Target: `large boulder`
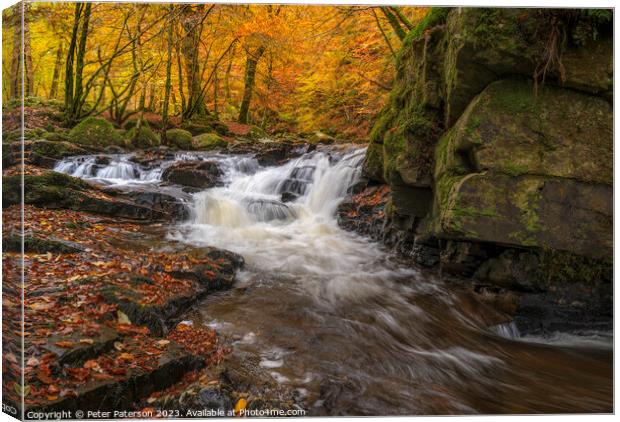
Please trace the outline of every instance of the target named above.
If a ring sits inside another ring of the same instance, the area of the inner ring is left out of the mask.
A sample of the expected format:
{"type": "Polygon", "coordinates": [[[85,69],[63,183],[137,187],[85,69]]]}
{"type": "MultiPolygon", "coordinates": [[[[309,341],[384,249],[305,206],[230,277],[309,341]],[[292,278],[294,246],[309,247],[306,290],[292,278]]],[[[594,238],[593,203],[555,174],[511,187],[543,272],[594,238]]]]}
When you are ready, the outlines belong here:
{"type": "Polygon", "coordinates": [[[158,210],[137,204],[124,198],[112,197],[106,194],[98,187],[82,180],[65,174],[52,171],[48,171],[38,175],[23,175],[23,190],[24,194],[22,197],[22,175],[4,176],[1,183],[3,192],[2,205],[5,208],[22,203],[52,209],[68,209],[95,213],[120,218],[147,221],[158,221],[170,218],[168,214],[158,210]]]}
{"type": "Polygon", "coordinates": [[[197,188],[209,188],[215,186],[218,182],[219,178],[222,174],[216,162],[210,161],[179,161],[166,168],[162,174],[162,179],[169,182],[185,186],[197,188]]]}
{"type": "Polygon", "coordinates": [[[158,135],[152,130],[147,122],[143,122],[141,123],[139,130],[137,126],[130,129],[126,134],[126,139],[128,144],[136,148],[148,148],[155,147],[160,145],[160,139],[158,135]]]}
{"type": "Polygon", "coordinates": [[[365,171],[372,179],[416,187],[430,187],[432,178],[432,157],[437,141],[457,120],[473,98],[492,82],[517,75],[532,79],[536,75],[540,82],[568,87],[610,99],[613,81],[613,56],[610,11],[578,11],[498,8],[460,8],[456,9],[434,8],[420,25],[408,34],[397,59],[397,72],[388,104],[382,110],[370,134],[370,143],[365,163],[365,171]],[[549,44],[549,34],[556,29],[565,32],[567,39],[565,45],[549,44]],[[562,54],[559,60],[547,53],[549,49],[562,54]]]}
{"type": "Polygon", "coordinates": [[[457,123],[440,141],[436,154],[434,227],[435,235],[443,238],[472,240],[524,247],[545,247],[599,258],[610,257],[613,243],[613,201],[612,197],[613,163],[613,148],[612,141],[613,117],[611,105],[606,100],[564,89],[545,87],[535,96],[529,82],[506,80],[491,84],[472,102],[457,123]]]}
{"type": "Polygon", "coordinates": [[[198,150],[208,150],[225,148],[228,146],[228,142],[215,133],[206,133],[195,136],[192,141],[193,147],[198,150]]]}
{"type": "Polygon", "coordinates": [[[188,131],[181,129],[170,129],[166,131],[166,138],[169,144],[178,148],[182,150],[189,150],[193,148],[192,141],[192,134],[188,131]]]}
{"type": "Polygon", "coordinates": [[[88,117],[72,128],[69,134],[69,139],[74,143],[89,146],[103,147],[111,145],[123,145],[123,141],[122,137],[112,124],[106,120],[93,117],[88,117]]]}

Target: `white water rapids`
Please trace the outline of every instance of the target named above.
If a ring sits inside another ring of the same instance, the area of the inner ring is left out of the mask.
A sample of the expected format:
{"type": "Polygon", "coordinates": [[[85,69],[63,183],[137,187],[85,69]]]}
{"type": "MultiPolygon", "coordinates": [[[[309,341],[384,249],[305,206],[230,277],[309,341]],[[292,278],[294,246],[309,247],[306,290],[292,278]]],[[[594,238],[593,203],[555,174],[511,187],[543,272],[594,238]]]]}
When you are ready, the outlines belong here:
{"type": "Polygon", "coordinates": [[[234,342],[234,353],[252,355],[277,383],[290,385],[313,414],[368,415],[498,412],[519,413],[604,408],[607,404],[587,386],[600,385],[607,374],[608,350],[597,348],[582,355],[570,349],[514,340],[518,334],[510,324],[489,328],[478,313],[480,305],[434,276],[399,264],[379,245],[339,227],[335,216],[338,205],[360,178],[365,149],[330,149],[308,153],[279,166],[261,167],[253,157],[181,152],[152,170],[134,162],[126,155],[72,158],[58,163],[56,170],[111,185],[147,185],[160,190],[162,170],[176,160],[215,160],[222,171],[222,185],[193,194],[191,218],[170,228],[167,238],[194,246],[214,246],[242,254],[247,264],[232,290],[211,295],[188,318],[213,327],[234,342]]]}

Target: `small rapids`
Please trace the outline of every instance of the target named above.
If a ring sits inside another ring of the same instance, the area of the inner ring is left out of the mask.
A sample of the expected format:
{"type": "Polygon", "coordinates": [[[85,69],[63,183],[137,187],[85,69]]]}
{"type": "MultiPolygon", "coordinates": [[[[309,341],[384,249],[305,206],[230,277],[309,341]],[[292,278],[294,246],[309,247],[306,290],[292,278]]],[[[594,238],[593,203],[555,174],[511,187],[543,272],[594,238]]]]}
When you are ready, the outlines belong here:
{"type": "Polygon", "coordinates": [[[54,170],[56,171],[85,179],[89,179],[107,184],[150,183],[160,181],[162,170],[161,168],[147,169],[140,165],[129,160],[130,155],[114,155],[112,156],[83,156],[73,157],[62,160],[55,166],[54,170]]]}
{"type": "Polygon", "coordinates": [[[475,300],[434,275],[401,265],[378,244],[339,228],[335,215],[338,206],[360,179],[365,150],[358,148],[321,148],[279,166],[262,167],[250,156],[179,153],[156,169],[146,169],[123,155],[110,157],[108,164],[98,164],[94,156],[60,162],[56,170],[110,184],[149,184],[160,186],[162,170],[176,160],[215,159],[223,170],[222,185],[193,194],[191,219],[170,228],[167,238],[197,246],[214,246],[241,254],[247,263],[232,290],[211,295],[188,318],[214,328],[233,342],[233,353],[250,354],[276,382],[290,386],[308,409],[315,415],[366,415],[579,412],[611,412],[611,342],[545,342],[521,337],[515,325],[509,323],[488,327],[475,300]]]}

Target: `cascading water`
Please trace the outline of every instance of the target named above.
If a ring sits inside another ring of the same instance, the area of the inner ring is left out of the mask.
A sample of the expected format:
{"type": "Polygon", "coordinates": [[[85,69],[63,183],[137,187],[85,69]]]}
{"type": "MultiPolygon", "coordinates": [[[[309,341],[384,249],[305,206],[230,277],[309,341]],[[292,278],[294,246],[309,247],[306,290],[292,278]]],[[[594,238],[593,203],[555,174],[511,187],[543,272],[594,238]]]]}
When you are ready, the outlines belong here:
{"type": "Polygon", "coordinates": [[[148,183],[153,183],[159,181],[161,177],[162,168],[147,169],[140,165],[129,160],[130,155],[107,155],[105,156],[75,156],[59,161],[54,168],[55,171],[71,175],[72,176],[101,182],[107,184],[148,183]]]}
{"type": "Polygon", "coordinates": [[[149,169],[131,160],[129,155],[74,157],[60,162],[55,170],[103,183],[138,189],[170,189],[161,180],[162,171],[176,160],[212,160],[222,169],[221,185],[192,195],[192,215],[190,220],[172,227],[167,237],[196,246],[214,246],[240,253],[247,261],[232,290],[210,295],[190,317],[196,323],[208,324],[233,341],[233,353],[253,355],[276,382],[290,385],[313,414],[361,415],[396,414],[503,413],[604,411],[609,410],[611,354],[609,337],[596,338],[596,342],[581,343],[577,337],[555,339],[553,346],[538,339],[520,338],[513,324],[488,327],[479,302],[433,275],[398,265],[379,245],[340,229],[334,216],[337,206],[360,177],[364,149],[323,149],[289,161],[281,166],[263,168],[249,155],[223,155],[212,153],[178,153],[149,169]]]}
{"type": "MultiPolygon", "coordinates": [[[[292,385],[315,414],[389,414],[558,411],[579,408],[573,397],[584,396],[583,407],[607,406],[583,388],[567,395],[563,377],[583,378],[586,365],[600,366],[607,350],[576,359],[570,350],[516,341],[516,333],[503,326],[496,329],[486,327],[483,317],[472,312],[480,307],[433,276],[396,264],[380,246],[339,228],[335,218],[336,207],[360,177],[364,151],[360,149],[346,152],[324,151],[307,154],[278,167],[261,168],[251,175],[229,170],[226,185],[195,194],[192,220],[171,231],[170,238],[195,245],[209,245],[231,250],[244,256],[247,266],[238,277],[236,289],[210,296],[193,318],[235,339],[234,353],[252,353],[277,382],[292,385]],[[539,397],[549,396],[550,388],[559,399],[543,401],[539,397]],[[530,357],[539,354],[546,356],[544,363],[530,357]]],[[[598,372],[584,383],[601,383],[598,372]]]]}

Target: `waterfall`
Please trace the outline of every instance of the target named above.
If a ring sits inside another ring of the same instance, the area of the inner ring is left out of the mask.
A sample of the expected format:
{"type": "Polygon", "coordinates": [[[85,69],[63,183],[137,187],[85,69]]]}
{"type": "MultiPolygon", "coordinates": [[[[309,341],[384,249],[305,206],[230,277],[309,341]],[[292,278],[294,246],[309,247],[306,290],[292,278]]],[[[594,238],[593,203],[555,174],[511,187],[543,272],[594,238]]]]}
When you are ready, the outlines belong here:
{"type": "Polygon", "coordinates": [[[130,161],[130,155],[103,155],[99,156],[75,156],[66,158],[58,162],[54,168],[55,171],[67,174],[76,177],[98,181],[107,184],[146,183],[158,182],[161,178],[162,169],[159,167],[151,169],[146,168],[137,163],[130,161]]]}
{"type": "MultiPolygon", "coordinates": [[[[252,174],[246,174],[237,170],[230,178],[231,182],[228,187],[212,189],[197,195],[195,201],[195,223],[231,227],[242,227],[251,223],[274,221],[278,224],[298,218],[309,218],[322,217],[328,220],[333,219],[336,208],[351,186],[357,182],[361,174],[361,165],[364,155],[364,150],[360,149],[346,154],[330,154],[323,152],[317,152],[306,154],[279,167],[270,167],[252,174]]],[[[230,166],[236,170],[242,166],[230,166]]]]}
{"type": "Polygon", "coordinates": [[[490,327],[491,331],[503,338],[512,339],[517,339],[521,336],[518,328],[514,321],[510,322],[496,325],[490,327]]]}

